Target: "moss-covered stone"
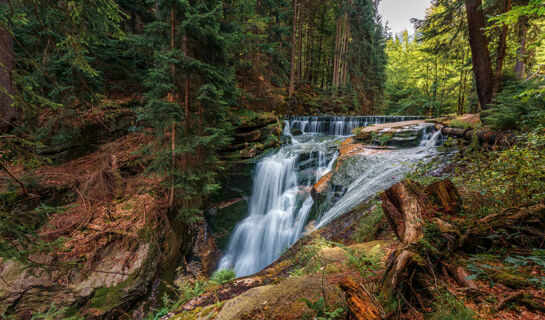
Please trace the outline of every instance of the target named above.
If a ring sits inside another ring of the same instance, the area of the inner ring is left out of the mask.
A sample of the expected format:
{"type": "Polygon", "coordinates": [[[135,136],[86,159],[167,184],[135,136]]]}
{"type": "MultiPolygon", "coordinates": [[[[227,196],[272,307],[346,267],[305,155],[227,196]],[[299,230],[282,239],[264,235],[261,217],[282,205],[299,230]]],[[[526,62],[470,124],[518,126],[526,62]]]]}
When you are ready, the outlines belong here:
{"type": "Polygon", "coordinates": [[[237,223],[243,219],[247,215],[248,209],[248,204],[245,198],[234,199],[234,202],[232,202],[220,207],[216,207],[208,210],[206,214],[206,219],[210,226],[216,243],[220,249],[224,249],[227,247],[229,238],[237,223]]]}

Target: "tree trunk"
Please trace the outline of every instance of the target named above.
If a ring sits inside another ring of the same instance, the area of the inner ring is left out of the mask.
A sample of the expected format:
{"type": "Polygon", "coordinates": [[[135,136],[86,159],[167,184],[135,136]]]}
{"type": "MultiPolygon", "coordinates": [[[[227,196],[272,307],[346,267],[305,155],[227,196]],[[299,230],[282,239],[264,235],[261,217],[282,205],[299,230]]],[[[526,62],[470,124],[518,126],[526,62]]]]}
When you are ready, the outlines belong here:
{"type": "MultiPolygon", "coordinates": [[[[2,90],[0,90],[0,133],[5,132],[14,126],[13,122],[18,118],[19,114],[17,109],[12,106],[13,101],[11,97],[14,93],[14,89],[12,79],[12,73],[15,67],[15,63],[13,53],[13,40],[9,30],[1,28],[0,31],[0,46],[3,48],[0,51],[0,87],[4,89],[6,93],[2,90]]],[[[0,5],[5,5],[8,0],[0,0],[0,5]]]]}
{"type": "Polygon", "coordinates": [[[290,72],[290,76],[288,94],[289,98],[293,96],[295,89],[295,58],[296,50],[297,30],[297,26],[298,4],[298,0],[293,0],[293,8],[292,31],[292,39],[291,56],[290,63],[291,61],[290,72]]]}
{"type": "Polygon", "coordinates": [[[467,15],[469,36],[469,41],[472,53],[472,63],[476,81],[477,93],[482,110],[486,110],[492,99],[494,84],[494,77],[488,47],[488,41],[482,30],[486,27],[485,22],[485,18],[481,8],[482,4],[482,0],[465,0],[466,11],[467,15]]]}
{"type": "Polygon", "coordinates": [[[525,71],[525,66],[526,46],[528,26],[528,21],[526,17],[522,17],[520,22],[519,39],[519,46],[517,50],[517,59],[515,67],[515,73],[519,79],[523,79],[525,71]]]}
{"type": "Polygon", "coordinates": [[[297,47],[298,47],[297,51],[297,55],[298,59],[296,77],[295,84],[298,84],[302,79],[303,57],[303,19],[302,14],[301,5],[299,5],[298,24],[298,34],[297,47]]]}
{"type": "MultiPolygon", "coordinates": [[[[501,80],[501,76],[502,74],[504,61],[506,53],[507,45],[508,26],[505,23],[504,25],[500,36],[497,56],[495,74],[495,79],[493,93],[494,97],[499,91],[501,80]]],[[[512,0],[505,0],[504,13],[510,11],[512,4],[512,0]]]]}
{"type": "Polygon", "coordinates": [[[340,50],[341,28],[341,17],[339,17],[337,21],[337,25],[335,41],[335,50],[334,55],[333,70],[333,74],[332,85],[335,89],[338,85],[337,78],[338,80],[338,74],[339,60],[340,60],[339,56],[340,50]]]}
{"type": "MultiPolygon", "coordinates": [[[[176,167],[176,138],[177,124],[173,119],[171,126],[171,158],[172,171],[173,173],[176,167]]],[[[175,41],[176,23],[175,17],[175,13],[174,9],[171,9],[171,50],[174,50],[176,45],[175,41]]],[[[169,198],[169,203],[170,207],[173,207],[175,200],[175,188],[174,175],[172,172],[171,176],[171,188],[169,198]]],[[[174,82],[176,82],[176,72],[174,62],[171,65],[171,72],[174,82]]],[[[176,93],[172,91],[169,95],[169,102],[174,103],[176,99],[175,98],[176,93]]]]}

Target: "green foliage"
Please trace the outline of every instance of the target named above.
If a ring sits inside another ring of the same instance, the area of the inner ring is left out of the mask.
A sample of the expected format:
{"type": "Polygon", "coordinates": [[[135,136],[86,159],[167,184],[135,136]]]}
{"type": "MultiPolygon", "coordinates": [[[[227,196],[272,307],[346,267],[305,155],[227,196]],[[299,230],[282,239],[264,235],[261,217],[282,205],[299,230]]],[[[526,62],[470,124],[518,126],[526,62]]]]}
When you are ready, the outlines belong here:
{"type": "Polygon", "coordinates": [[[354,268],[359,271],[363,279],[365,279],[376,275],[377,271],[382,268],[382,260],[384,256],[384,252],[382,252],[379,244],[367,252],[361,252],[361,251],[348,248],[345,248],[345,251],[348,257],[348,265],[354,268]]]}
{"type": "Polygon", "coordinates": [[[543,82],[538,80],[524,82],[517,80],[511,80],[505,84],[503,89],[496,97],[495,102],[490,109],[483,113],[483,122],[492,127],[498,129],[515,129],[517,128],[529,130],[539,130],[545,127],[545,91],[543,91],[543,82]]]}
{"type": "MultiPolygon", "coordinates": [[[[530,0],[526,1],[519,5],[514,5],[511,10],[495,16],[488,19],[491,24],[487,29],[489,34],[492,30],[501,28],[505,25],[512,27],[517,25],[522,19],[533,20],[542,20],[545,16],[545,8],[541,0],[530,0]]],[[[541,41],[545,39],[545,35],[541,34],[541,38],[537,40],[541,41]]],[[[534,46],[538,46],[540,44],[535,42],[534,46]]]]}
{"type": "Polygon", "coordinates": [[[205,282],[197,281],[196,282],[192,284],[187,282],[185,283],[181,286],[179,291],[180,301],[178,304],[189,301],[195,297],[196,297],[204,293],[205,289],[207,285],[205,282]]]}
{"type": "Polygon", "coordinates": [[[385,227],[387,223],[380,203],[375,202],[373,208],[363,214],[358,223],[358,227],[355,231],[353,235],[354,240],[358,242],[365,242],[375,240],[378,233],[385,227]]]}
{"type": "Polygon", "coordinates": [[[13,259],[27,265],[38,266],[42,265],[33,261],[30,257],[36,254],[50,253],[55,252],[61,248],[66,239],[60,237],[54,241],[46,241],[40,238],[37,233],[38,229],[45,223],[50,215],[66,210],[66,207],[50,207],[43,204],[33,209],[26,211],[15,210],[12,206],[17,199],[12,197],[9,202],[10,193],[6,194],[0,194],[0,198],[5,201],[0,208],[0,257],[8,259],[13,259]]]}
{"type": "Polygon", "coordinates": [[[445,292],[437,298],[437,302],[434,303],[434,310],[432,314],[430,314],[429,319],[436,320],[473,320],[478,319],[477,315],[470,309],[464,305],[463,301],[460,301],[458,298],[447,292],[445,292]]]}
{"type": "Polygon", "coordinates": [[[78,314],[79,315],[68,315],[70,309],[66,308],[62,308],[60,309],[55,306],[55,304],[52,304],[48,310],[44,312],[40,312],[33,315],[31,319],[32,320],[54,320],[61,319],[61,318],[65,320],[82,320],[85,318],[84,317],[78,314]]]}
{"type": "Polygon", "coordinates": [[[306,274],[313,274],[318,272],[323,265],[323,258],[321,253],[324,243],[319,240],[314,240],[309,244],[305,245],[299,249],[296,255],[290,257],[292,267],[293,267],[292,275],[295,276],[306,274]]]}
{"type": "MultiPolygon", "coordinates": [[[[420,37],[414,38],[406,31],[393,37],[388,40],[386,50],[388,57],[386,91],[387,97],[386,113],[403,115],[412,114],[441,115],[455,112],[462,113],[473,107],[468,98],[472,94],[470,88],[471,70],[467,44],[463,33],[455,33],[459,25],[463,25],[465,13],[446,17],[445,12],[444,2],[436,2],[427,14],[427,23],[420,25],[417,31],[420,37]],[[445,20],[455,20],[455,22],[439,22],[445,20]],[[455,23],[456,28],[446,27],[455,23]]],[[[456,12],[460,9],[452,9],[456,12]]]]}
{"type": "Polygon", "coordinates": [[[235,271],[230,269],[223,269],[225,270],[221,270],[214,272],[214,274],[210,277],[209,282],[221,285],[227,283],[228,283],[235,279],[236,277],[235,271]]]}
{"type": "Polygon", "coordinates": [[[326,304],[325,299],[322,297],[316,301],[311,301],[305,298],[301,298],[313,312],[312,313],[308,313],[303,316],[303,319],[312,320],[310,319],[325,320],[333,320],[338,319],[344,314],[344,309],[338,308],[333,311],[329,311],[329,307],[326,304]]]}
{"type": "Polygon", "coordinates": [[[463,156],[458,160],[463,167],[458,168],[454,181],[471,195],[467,200],[465,213],[474,215],[483,216],[493,212],[498,212],[504,208],[515,207],[537,204],[545,199],[544,187],[545,165],[545,137],[541,134],[529,133],[518,136],[520,142],[507,149],[497,150],[466,149],[463,156]]]}

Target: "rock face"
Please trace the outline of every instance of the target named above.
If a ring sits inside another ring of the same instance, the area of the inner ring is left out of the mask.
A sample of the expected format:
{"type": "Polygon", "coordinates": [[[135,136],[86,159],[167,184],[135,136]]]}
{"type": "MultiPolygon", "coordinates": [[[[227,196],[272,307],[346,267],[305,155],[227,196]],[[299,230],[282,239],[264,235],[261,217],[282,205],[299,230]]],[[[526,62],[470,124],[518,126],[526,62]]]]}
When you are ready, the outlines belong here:
{"type": "Polygon", "coordinates": [[[211,275],[216,268],[220,257],[220,252],[209,229],[208,224],[203,220],[196,223],[197,232],[194,238],[190,260],[188,267],[189,271],[194,278],[198,278],[211,275]]]}
{"type": "Polygon", "coordinates": [[[283,125],[279,119],[272,113],[254,113],[249,116],[240,116],[241,123],[235,124],[235,132],[234,141],[224,151],[225,159],[230,161],[239,160],[250,159],[257,156],[268,149],[280,146],[283,129],[283,125]]]}
{"type": "Polygon", "coordinates": [[[115,243],[104,250],[95,269],[88,274],[73,272],[69,274],[62,270],[31,270],[14,261],[2,261],[0,268],[0,277],[5,281],[0,287],[0,314],[13,315],[17,318],[26,319],[31,317],[35,313],[47,311],[53,302],[59,309],[76,305],[81,305],[80,313],[90,318],[104,316],[114,309],[126,307],[132,302],[146,293],[148,285],[155,274],[160,260],[158,248],[154,245],[149,243],[138,244],[134,243],[115,243]]]}

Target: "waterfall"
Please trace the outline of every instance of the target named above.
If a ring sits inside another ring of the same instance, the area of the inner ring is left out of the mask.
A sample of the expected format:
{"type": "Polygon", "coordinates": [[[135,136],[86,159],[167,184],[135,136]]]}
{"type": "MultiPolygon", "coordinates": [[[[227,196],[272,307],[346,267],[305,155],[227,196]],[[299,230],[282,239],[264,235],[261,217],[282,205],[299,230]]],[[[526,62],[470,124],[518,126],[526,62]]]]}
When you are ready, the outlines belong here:
{"type": "Polygon", "coordinates": [[[296,116],[292,117],[287,117],[287,122],[289,122],[291,128],[299,130],[304,134],[319,134],[339,136],[348,136],[352,135],[352,131],[356,128],[378,123],[383,123],[405,121],[422,119],[422,117],[416,116],[368,116],[346,117],[324,116],[296,116]]]}
{"type": "MultiPolygon", "coordinates": [[[[352,130],[358,127],[376,123],[393,122],[420,119],[419,117],[379,116],[345,117],[311,116],[313,117],[288,117],[285,121],[284,135],[291,137],[291,142],[282,147],[275,153],[262,159],[256,166],[247,217],[238,223],[233,232],[226,252],[220,262],[219,269],[234,269],[238,277],[254,274],[270,264],[301,237],[314,203],[310,193],[311,186],[331,171],[338,157],[338,143],[352,134],[352,130]],[[303,134],[294,137],[291,129],[298,129],[303,134]]],[[[322,227],[340,215],[347,212],[366,199],[402,178],[407,169],[403,162],[414,163],[423,160],[432,155],[438,135],[426,135],[426,130],[422,136],[423,141],[420,147],[408,149],[400,149],[387,153],[369,157],[369,165],[365,167],[365,172],[349,185],[345,194],[317,220],[317,227],[322,227]]]]}
{"type": "Polygon", "coordinates": [[[319,218],[316,224],[316,228],[323,227],[339,216],[353,209],[361,203],[367,200],[380,191],[388,188],[392,185],[402,180],[413,168],[410,164],[414,164],[431,160],[437,153],[437,149],[434,147],[441,135],[440,131],[436,131],[428,140],[424,140],[422,145],[415,148],[401,149],[366,157],[368,162],[364,172],[361,176],[349,185],[345,194],[327,211],[319,218]]]}

